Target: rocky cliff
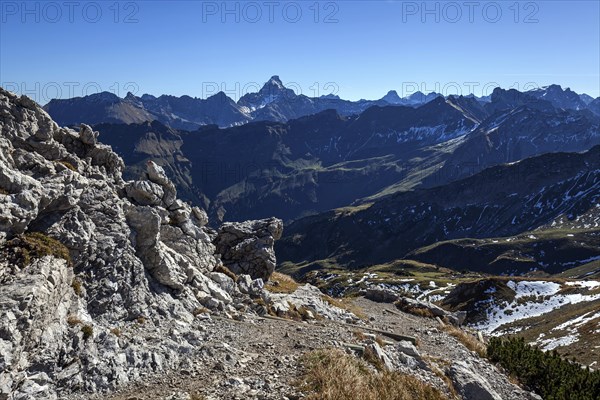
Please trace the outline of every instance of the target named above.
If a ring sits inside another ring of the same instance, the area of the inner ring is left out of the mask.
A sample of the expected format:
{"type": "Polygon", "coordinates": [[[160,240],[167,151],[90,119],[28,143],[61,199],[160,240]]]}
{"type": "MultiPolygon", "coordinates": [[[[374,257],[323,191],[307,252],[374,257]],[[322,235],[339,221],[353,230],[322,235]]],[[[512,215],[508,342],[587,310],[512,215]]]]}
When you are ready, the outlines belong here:
{"type": "Polygon", "coordinates": [[[0,399],[57,398],[60,394],[80,390],[91,392],[107,390],[137,379],[148,373],[177,367],[193,354],[195,344],[203,339],[200,331],[194,327],[207,309],[234,317],[257,305],[251,297],[269,301],[262,287],[275,267],[274,240],[281,235],[282,223],[275,219],[237,224],[231,223],[219,233],[206,227],[208,219],[204,211],[178,200],[175,187],[158,165],[148,161],[145,179],[126,182],[122,179],[123,161],[107,146],[97,142],[98,133],[85,124],[79,132],[59,127],[36,103],[0,89],[0,344],[0,399]],[[235,272],[252,274],[238,279],[224,267],[213,241],[218,242],[219,252],[244,267],[235,272]],[[148,342],[142,332],[153,332],[154,340],[148,342]],[[124,340],[124,332],[128,332],[129,340],[124,340]]]}

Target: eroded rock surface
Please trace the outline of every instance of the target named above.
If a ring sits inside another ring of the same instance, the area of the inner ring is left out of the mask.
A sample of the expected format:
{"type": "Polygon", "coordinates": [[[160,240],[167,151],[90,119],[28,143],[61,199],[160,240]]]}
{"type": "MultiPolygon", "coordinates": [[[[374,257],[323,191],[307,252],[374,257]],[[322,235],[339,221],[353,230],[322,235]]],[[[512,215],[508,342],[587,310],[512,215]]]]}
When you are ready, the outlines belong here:
{"type": "Polygon", "coordinates": [[[253,278],[261,278],[266,281],[274,271],[276,264],[276,259],[273,247],[275,241],[281,237],[283,229],[283,222],[275,217],[263,220],[235,223],[229,222],[222,225],[214,242],[217,250],[226,266],[235,273],[249,275],[253,278]]]}
{"type": "MultiPolygon", "coordinates": [[[[0,247],[19,235],[40,232],[66,246],[71,262],[50,255],[17,264],[3,251],[0,255],[0,398],[21,399],[57,399],[64,393],[79,391],[94,392],[108,390],[141,378],[144,374],[176,368],[187,361],[203,337],[197,327],[208,309],[230,316],[241,315],[265,290],[249,277],[240,277],[241,287],[231,278],[213,270],[222,263],[208,230],[206,212],[177,199],[176,188],[159,165],[148,161],[146,179],[125,183],[122,178],[123,162],[109,147],[98,142],[102,135],[83,124],[79,132],[60,127],[36,104],[26,97],[19,97],[0,89],[0,247]],[[121,335],[137,327],[156,329],[156,341],[148,342],[121,335]]],[[[259,272],[261,277],[268,278],[275,262],[273,243],[281,234],[281,221],[273,219],[229,225],[219,242],[227,263],[235,262],[239,271],[259,272]]]]}

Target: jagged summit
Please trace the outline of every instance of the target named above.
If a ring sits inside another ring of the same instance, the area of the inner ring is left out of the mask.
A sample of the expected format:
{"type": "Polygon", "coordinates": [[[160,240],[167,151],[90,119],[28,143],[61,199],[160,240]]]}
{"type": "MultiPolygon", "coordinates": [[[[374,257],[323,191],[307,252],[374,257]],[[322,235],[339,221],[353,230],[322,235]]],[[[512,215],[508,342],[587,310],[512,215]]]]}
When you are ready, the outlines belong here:
{"type": "Polygon", "coordinates": [[[273,75],[265,84],[263,87],[263,89],[266,87],[276,87],[282,89],[284,88],[284,86],[279,76],[277,75],[273,75]]]}
{"type": "Polygon", "coordinates": [[[398,104],[402,102],[402,100],[398,94],[395,90],[390,90],[381,100],[385,101],[391,104],[398,104]]]}

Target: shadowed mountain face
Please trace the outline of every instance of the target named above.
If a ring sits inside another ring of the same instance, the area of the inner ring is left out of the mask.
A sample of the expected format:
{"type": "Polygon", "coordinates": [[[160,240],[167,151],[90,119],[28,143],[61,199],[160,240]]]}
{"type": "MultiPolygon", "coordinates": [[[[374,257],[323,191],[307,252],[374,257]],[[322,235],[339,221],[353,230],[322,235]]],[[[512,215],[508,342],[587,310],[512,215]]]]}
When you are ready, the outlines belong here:
{"type": "MultiPolygon", "coordinates": [[[[518,163],[493,167],[465,179],[434,188],[395,194],[368,206],[341,209],[299,220],[287,227],[285,236],[279,244],[278,253],[282,259],[297,262],[332,259],[342,266],[357,267],[386,262],[407,256],[421,261],[437,263],[455,268],[460,266],[449,259],[453,253],[449,249],[457,244],[433,250],[421,251],[407,255],[412,250],[446,240],[462,238],[481,238],[510,236],[545,226],[562,217],[571,220],[595,210],[600,199],[600,145],[584,153],[554,153],[527,159],[518,163]]],[[[463,245],[463,251],[454,260],[467,256],[469,246],[463,245]]],[[[596,222],[595,227],[591,225],[587,229],[600,229],[596,222]]],[[[503,273],[505,269],[487,272],[503,273]]],[[[472,266],[466,261],[465,269],[472,266]]]]}
{"type": "Polygon", "coordinates": [[[346,205],[357,199],[372,195],[399,181],[406,173],[402,164],[415,157],[430,152],[425,148],[463,135],[476,127],[477,122],[446,102],[442,97],[420,107],[372,107],[358,117],[344,117],[332,110],[282,123],[264,121],[225,129],[214,126],[206,126],[194,132],[172,130],[157,122],[134,125],[99,124],[94,127],[100,131],[102,140],[111,145],[127,160],[129,176],[134,176],[148,158],[163,165],[179,187],[182,196],[210,207],[212,214],[230,219],[244,219],[251,215],[274,214],[290,219],[306,214],[346,205]]]}
{"type": "MultiPolygon", "coordinates": [[[[156,121],[136,125],[106,124],[96,125],[103,141],[113,145],[128,163],[128,176],[135,176],[149,159],[163,165],[176,183],[183,197],[208,208],[210,214],[218,219],[237,220],[275,215],[290,220],[344,206],[373,201],[395,193],[422,187],[434,187],[470,176],[488,167],[550,152],[565,151],[584,151],[600,143],[599,118],[587,109],[580,111],[557,109],[549,101],[537,99],[516,91],[496,89],[487,104],[470,97],[438,97],[420,107],[396,106],[374,106],[355,116],[344,116],[332,109],[286,122],[261,121],[224,129],[209,124],[191,132],[169,128],[156,121]]],[[[272,81],[270,90],[272,99],[289,93],[276,81],[272,81]]],[[[244,98],[245,107],[258,104],[257,95],[244,98]]]]}

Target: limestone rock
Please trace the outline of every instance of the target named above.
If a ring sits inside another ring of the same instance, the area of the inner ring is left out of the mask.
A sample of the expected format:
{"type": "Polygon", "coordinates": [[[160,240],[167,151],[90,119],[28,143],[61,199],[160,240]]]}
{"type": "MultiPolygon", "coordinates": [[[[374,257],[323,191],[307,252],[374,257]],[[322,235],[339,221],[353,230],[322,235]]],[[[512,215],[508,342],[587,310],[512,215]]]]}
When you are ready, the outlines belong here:
{"type": "Polygon", "coordinates": [[[371,287],[373,288],[368,288],[365,294],[365,297],[373,301],[384,303],[393,303],[399,300],[400,296],[392,290],[383,288],[375,287],[371,287]]]}
{"type": "Polygon", "coordinates": [[[463,399],[468,400],[502,400],[501,396],[493,390],[488,381],[477,373],[469,364],[463,361],[456,361],[450,368],[448,371],[448,375],[451,379],[455,387],[463,399]]]}
{"type": "Polygon", "coordinates": [[[366,349],[368,349],[380,360],[384,367],[388,370],[392,370],[395,368],[394,367],[389,357],[377,342],[373,341],[373,342],[366,345],[366,349]]]}
{"type": "Polygon", "coordinates": [[[275,268],[276,259],[273,247],[275,240],[280,239],[283,229],[283,222],[276,218],[271,218],[257,221],[248,221],[241,223],[228,222],[223,224],[219,230],[215,241],[216,251],[220,254],[224,264],[233,272],[237,274],[249,274],[253,279],[260,278],[267,281],[275,268]]]}
{"type": "Polygon", "coordinates": [[[99,137],[99,132],[94,132],[90,126],[85,124],[82,124],[80,128],[80,136],[82,143],[92,146],[96,146],[98,135],[99,137]]]}
{"type": "MultiPolygon", "coordinates": [[[[83,124],[79,131],[58,127],[38,105],[26,97],[19,97],[0,88],[0,215],[0,381],[0,399],[57,399],[78,391],[93,393],[110,390],[148,375],[176,368],[190,359],[203,340],[202,330],[192,324],[206,319],[195,318],[202,305],[216,312],[233,315],[254,297],[265,297],[262,281],[250,280],[239,286],[228,276],[211,271],[222,263],[212,241],[215,236],[208,227],[206,213],[177,199],[175,187],[161,167],[152,162],[148,162],[146,179],[126,183],[122,177],[124,162],[111,148],[98,142],[98,132],[83,124]],[[70,263],[53,253],[14,263],[5,241],[38,231],[64,248],[70,263]],[[120,331],[129,329],[136,334],[122,337],[120,331]],[[146,331],[150,339],[137,337],[146,331]]],[[[275,264],[273,241],[281,235],[281,220],[242,223],[237,244],[241,249],[227,253],[236,263],[267,272],[275,264]]]]}

